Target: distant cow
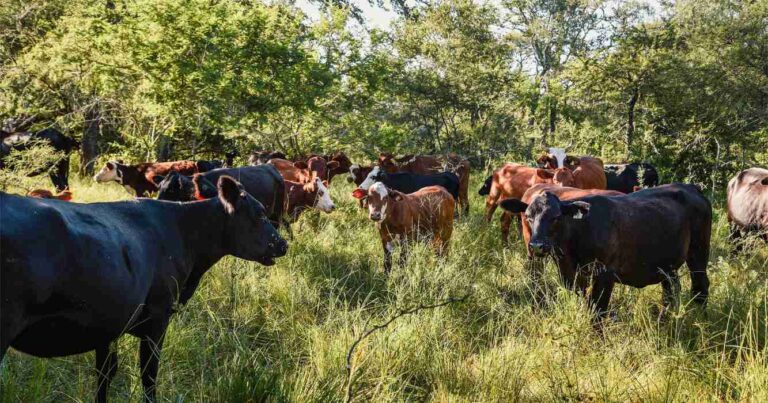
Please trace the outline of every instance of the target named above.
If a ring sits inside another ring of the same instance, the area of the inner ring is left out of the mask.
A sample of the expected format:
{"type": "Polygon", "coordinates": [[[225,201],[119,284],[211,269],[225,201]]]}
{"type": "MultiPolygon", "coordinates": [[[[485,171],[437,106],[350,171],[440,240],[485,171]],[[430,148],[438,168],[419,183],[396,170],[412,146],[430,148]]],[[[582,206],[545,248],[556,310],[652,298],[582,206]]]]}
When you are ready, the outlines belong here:
{"type": "Polygon", "coordinates": [[[374,221],[379,232],[385,256],[384,263],[384,269],[387,274],[391,271],[391,254],[397,244],[402,244],[401,263],[407,255],[407,242],[412,241],[424,235],[431,235],[431,242],[438,255],[446,254],[453,228],[453,215],[455,204],[453,197],[442,187],[438,186],[426,187],[412,194],[405,194],[396,190],[388,188],[381,182],[376,182],[369,188],[368,197],[369,218],[374,221]]]}
{"type": "Polygon", "coordinates": [[[517,199],[502,200],[501,207],[512,213],[524,213],[531,225],[530,250],[536,256],[553,256],[558,266],[561,278],[569,289],[576,288],[585,294],[590,285],[589,302],[600,316],[605,315],[615,282],[639,288],[659,283],[663,285],[664,306],[674,302],[680,286],[677,271],[684,261],[689,267],[694,301],[702,304],[707,301],[709,282],[707,274],[712,221],[712,209],[710,203],[696,186],[684,184],[672,184],[636,192],[629,195],[608,197],[600,195],[589,196],[563,202],[553,193],[545,192],[534,198],[529,204],[517,199]]]}
{"type": "Polygon", "coordinates": [[[386,173],[379,166],[375,166],[363,182],[359,186],[357,190],[363,191],[353,194],[357,197],[362,195],[376,182],[381,182],[387,187],[405,193],[412,193],[429,186],[442,186],[456,200],[459,194],[459,181],[457,176],[450,172],[445,172],[437,174],[423,175],[408,173],[386,173]]]}
{"type": "Polygon", "coordinates": [[[201,173],[210,171],[214,169],[222,168],[224,166],[224,162],[220,160],[200,160],[196,161],[197,171],[201,173]]]}
{"type": "MultiPolygon", "coordinates": [[[[529,167],[514,163],[508,163],[496,171],[487,179],[478,193],[486,196],[485,217],[486,222],[490,222],[500,200],[511,198],[520,199],[531,186],[540,183],[552,183],[563,186],[575,186],[573,174],[567,167],[554,170],[529,167]]],[[[503,212],[501,218],[501,226],[502,244],[507,245],[512,217],[509,213],[503,212]]]]}
{"type": "Polygon", "coordinates": [[[72,138],[67,136],[55,129],[48,128],[37,132],[23,132],[11,133],[0,131],[0,135],[2,135],[2,143],[0,143],[0,169],[5,167],[5,158],[14,150],[22,151],[26,149],[36,142],[50,146],[56,151],[65,154],[61,158],[51,164],[29,173],[29,176],[35,176],[43,173],[48,172],[51,180],[54,186],[57,191],[62,191],[68,188],[69,158],[69,154],[79,147],[79,142],[72,138]]]}
{"type": "Polygon", "coordinates": [[[36,189],[27,193],[27,196],[30,197],[46,199],[54,199],[66,201],[71,201],[72,197],[72,192],[68,190],[64,190],[56,194],[48,190],[42,189],[36,189]]]}
{"type": "Polygon", "coordinates": [[[270,159],[268,163],[274,165],[283,177],[287,180],[303,183],[310,183],[316,178],[328,178],[328,170],[337,168],[340,164],[336,161],[327,162],[324,158],[315,156],[309,159],[306,163],[301,161],[297,162],[293,162],[282,159],[270,159]]]}
{"type": "Polygon", "coordinates": [[[286,227],[290,232],[290,223],[297,221],[301,213],[307,209],[314,208],[326,213],[330,213],[335,209],[335,205],[330,196],[330,192],[327,187],[327,183],[315,177],[314,181],[307,184],[289,181],[285,181],[285,189],[284,216],[287,222],[286,227]]]}
{"type": "Polygon", "coordinates": [[[239,157],[239,152],[236,150],[232,150],[230,151],[225,153],[224,167],[229,168],[233,168],[234,166],[234,160],[238,155],[239,157]]]}
{"type": "Polygon", "coordinates": [[[193,161],[181,161],[150,163],[150,162],[133,165],[125,165],[117,161],[110,161],[94,176],[94,180],[99,183],[114,181],[120,184],[130,192],[134,191],[137,197],[146,197],[158,190],[154,177],[157,175],[163,176],[167,175],[171,172],[177,172],[183,175],[191,175],[198,172],[197,164],[193,161]]]}
{"type": "Polygon", "coordinates": [[[227,176],[238,178],[245,191],[246,191],[263,205],[267,216],[275,227],[279,227],[282,220],[285,201],[284,191],[285,187],[284,180],[272,165],[265,165],[234,168],[223,168],[196,175],[190,178],[174,172],[165,177],[157,177],[159,191],[158,200],[179,201],[204,200],[217,196],[216,184],[220,177],[227,176]]]}
{"type": "Polygon", "coordinates": [[[638,189],[654,187],[659,185],[659,175],[655,168],[650,163],[633,163],[629,164],[611,164],[605,165],[604,170],[606,176],[607,184],[606,189],[618,191],[624,193],[632,193],[638,189]]]}
{"type": "Polygon", "coordinates": [[[286,155],[282,152],[278,151],[254,151],[249,157],[248,161],[250,165],[257,165],[266,164],[269,160],[274,159],[286,159],[286,155]]]}
{"type": "Polygon", "coordinates": [[[768,242],[768,169],[754,167],[742,171],[729,181],[727,193],[728,220],[731,226],[731,239],[739,239],[745,232],[757,232],[768,242]]]}
{"type": "Polygon", "coordinates": [[[352,183],[359,186],[366,178],[370,173],[373,170],[374,166],[361,166],[354,163],[349,169],[349,175],[347,178],[347,182],[352,183]]]}
{"type": "Polygon", "coordinates": [[[606,189],[607,185],[606,176],[602,160],[598,158],[589,156],[575,157],[566,155],[564,149],[560,148],[550,148],[549,153],[541,156],[537,161],[540,168],[551,169],[566,168],[571,170],[574,175],[574,186],[583,189],[606,189]]]}
{"type": "Polygon", "coordinates": [[[158,371],[164,336],[172,313],[192,297],[203,275],[224,256],[230,255],[267,265],[275,264],[274,259],[286,254],[287,245],[267,219],[262,205],[247,193],[234,178],[224,176],[219,179],[217,186],[218,197],[195,203],[175,203],[146,199],[118,202],[81,204],[0,194],[0,215],[3,221],[0,231],[2,281],[0,285],[0,361],[9,347],[37,357],[59,357],[95,351],[96,367],[98,374],[96,400],[105,403],[109,384],[118,369],[117,352],[110,347],[125,332],[139,338],[139,366],[146,401],[155,402],[158,371]]]}

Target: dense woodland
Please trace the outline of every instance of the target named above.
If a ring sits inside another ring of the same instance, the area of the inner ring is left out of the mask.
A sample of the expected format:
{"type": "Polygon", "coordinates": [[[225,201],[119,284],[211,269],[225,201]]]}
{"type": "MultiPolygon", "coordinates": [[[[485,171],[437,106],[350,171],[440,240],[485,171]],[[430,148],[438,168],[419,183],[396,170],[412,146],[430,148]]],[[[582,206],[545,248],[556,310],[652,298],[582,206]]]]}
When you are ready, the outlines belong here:
{"type": "Polygon", "coordinates": [[[220,157],[227,150],[277,149],[294,154],[342,149],[362,161],[381,151],[432,153],[455,151],[468,157],[479,167],[497,159],[528,161],[545,146],[571,145],[574,152],[597,155],[609,162],[646,160],[657,164],[666,180],[693,181],[720,190],[731,173],[746,166],[766,165],[768,155],[768,1],[745,1],[613,2],[597,0],[504,0],[499,3],[459,0],[378,3],[373,6],[393,8],[399,15],[387,32],[370,28],[357,3],[341,0],[316,4],[322,12],[319,20],[310,19],[291,1],[179,0],[10,0],[0,3],[0,116],[7,120],[5,129],[22,130],[54,126],[82,140],[78,170],[87,175],[107,156],[137,161],[220,157]]]}

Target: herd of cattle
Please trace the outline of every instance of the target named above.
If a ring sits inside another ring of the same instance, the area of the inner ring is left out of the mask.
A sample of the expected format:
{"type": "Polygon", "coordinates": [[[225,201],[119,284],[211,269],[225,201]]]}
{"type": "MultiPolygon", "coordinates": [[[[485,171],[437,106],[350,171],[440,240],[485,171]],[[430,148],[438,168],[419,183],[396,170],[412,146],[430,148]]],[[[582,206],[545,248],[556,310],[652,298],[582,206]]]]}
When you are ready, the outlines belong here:
{"type": "MultiPolygon", "coordinates": [[[[235,153],[228,154],[225,161],[177,161],[131,165],[109,160],[94,177],[95,182],[117,182],[139,198],[129,201],[85,204],[71,203],[64,163],[58,160],[51,176],[59,194],[39,189],[23,197],[0,192],[0,245],[1,251],[0,361],[9,347],[40,357],[65,356],[95,350],[98,374],[97,401],[106,401],[108,386],[117,368],[117,356],[111,345],[124,332],[140,338],[140,363],[146,400],[155,401],[155,384],[163,338],[174,308],[189,301],[206,271],[227,254],[269,266],[287,253],[288,244],[276,230],[290,225],[306,209],[315,208],[329,214],[336,208],[328,190],[334,176],[345,174],[356,187],[352,193],[378,229],[384,253],[384,271],[390,272],[392,251],[399,245],[405,260],[410,240],[429,239],[438,255],[447,253],[455,218],[469,213],[470,162],[456,154],[395,156],[384,152],[369,166],[354,165],[343,152],[290,159],[280,152],[257,152],[249,157],[249,166],[233,167],[235,153]],[[144,197],[156,193],[160,201],[144,197]]],[[[680,287],[677,270],[685,261],[690,271],[693,301],[705,304],[710,283],[707,276],[713,207],[697,186],[686,184],[659,185],[659,173],[649,164],[604,165],[597,157],[567,155],[564,149],[551,148],[535,161],[537,166],[509,163],[495,170],[478,192],[486,197],[485,220],[490,221],[497,207],[501,207],[501,236],[506,245],[513,219],[517,216],[530,263],[551,256],[566,287],[583,293],[599,318],[605,315],[615,283],[638,287],[661,283],[664,308],[674,303],[680,287]]],[[[740,172],[728,185],[728,216],[737,237],[744,232],[768,230],[768,169],[753,168],[740,172]]],[[[4,137],[1,159],[21,143],[22,135],[4,137]]],[[[70,151],[75,143],[65,140],[60,142],[70,151]]]]}

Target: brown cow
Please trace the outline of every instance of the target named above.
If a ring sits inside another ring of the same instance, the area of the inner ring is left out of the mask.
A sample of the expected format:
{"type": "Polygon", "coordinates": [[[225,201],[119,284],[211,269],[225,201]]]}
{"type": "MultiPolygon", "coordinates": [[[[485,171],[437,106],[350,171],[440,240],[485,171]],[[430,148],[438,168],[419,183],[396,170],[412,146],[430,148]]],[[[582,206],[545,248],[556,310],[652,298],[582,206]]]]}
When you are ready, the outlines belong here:
{"type": "Polygon", "coordinates": [[[388,188],[378,181],[370,187],[368,193],[369,218],[376,222],[385,254],[384,267],[385,272],[389,273],[391,269],[391,254],[396,244],[402,245],[401,264],[407,255],[407,242],[415,240],[421,235],[432,234],[432,244],[439,256],[446,254],[453,227],[453,213],[455,206],[454,198],[443,188],[439,186],[425,187],[414,193],[405,194],[388,188]]]}
{"type": "Polygon", "coordinates": [[[768,242],[768,169],[754,167],[742,171],[729,181],[727,193],[728,220],[731,226],[731,239],[735,240],[741,237],[744,232],[756,232],[768,242]]]}
{"type": "Polygon", "coordinates": [[[43,189],[36,189],[28,192],[27,196],[30,197],[46,199],[54,199],[66,201],[72,201],[72,192],[68,190],[64,190],[55,195],[51,191],[43,189]]]}
{"type": "Polygon", "coordinates": [[[118,161],[109,161],[94,177],[95,181],[101,183],[115,181],[124,186],[129,192],[133,190],[137,197],[145,197],[159,189],[154,180],[154,176],[166,176],[171,172],[177,172],[180,174],[189,176],[199,172],[195,161],[183,161],[162,162],[152,163],[148,162],[135,165],[125,165],[118,161]]]}
{"type": "Polygon", "coordinates": [[[545,153],[537,159],[537,163],[540,168],[550,169],[567,168],[574,172],[575,187],[583,189],[607,189],[607,181],[602,160],[598,158],[589,156],[575,157],[566,155],[564,149],[560,148],[550,148],[549,153],[545,153]]]}
{"type": "MultiPolygon", "coordinates": [[[[485,222],[490,222],[500,200],[511,198],[520,199],[529,188],[538,183],[546,183],[564,186],[574,186],[573,172],[565,168],[553,170],[529,167],[514,163],[508,163],[498,170],[494,172],[492,176],[487,179],[486,183],[480,191],[481,195],[487,195],[485,211],[485,222]]],[[[501,218],[502,243],[506,245],[508,241],[509,230],[513,215],[503,211],[501,218]]]]}
{"type": "Polygon", "coordinates": [[[390,153],[381,153],[377,163],[385,172],[390,173],[406,172],[423,175],[428,175],[448,171],[456,174],[459,180],[459,196],[457,201],[459,209],[467,214],[469,210],[468,187],[469,188],[471,166],[468,160],[454,153],[449,153],[444,156],[440,155],[408,155],[398,158],[390,153]]]}
{"type": "Polygon", "coordinates": [[[335,169],[340,164],[336,161],[327,162],[324,158],[315,156],[310,158],[307,162],[293,162],[283,159],[272,159],[268,162],[275,166],[284,178],[286,180],[302,183],[310,183],[316,178],[328,178],[328,169],[335,169]]]}
{"type": "Polygon", "coordinates": [[[314,181],[306,184],[285,180],[285,200],[284,217],[291,222],[295,222],[303,211],[309,208],[315,208],[326,213],[330,213],[335,209],[335,205],[330,197],[330,193],[327,187],[328,183],[315,177],[314,181]]]}

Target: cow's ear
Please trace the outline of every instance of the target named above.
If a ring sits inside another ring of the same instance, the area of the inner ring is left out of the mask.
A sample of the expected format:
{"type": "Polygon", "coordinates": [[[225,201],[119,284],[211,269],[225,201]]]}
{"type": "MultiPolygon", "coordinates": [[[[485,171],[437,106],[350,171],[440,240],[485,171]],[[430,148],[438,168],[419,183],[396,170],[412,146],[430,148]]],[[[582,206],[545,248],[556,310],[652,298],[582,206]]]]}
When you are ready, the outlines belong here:
{"type": "Polygon", "coordinates": [[[227,214],[232,215],[237,211],[241,202],[242,187],[234,178],[225,175],[220,177],[218,181],[218,196],[227,214]]]}
{"type": "Polygon", "coordinates": [[[124,165],[124,161],[121,159],[117,159],[116,162],[121,165],[124,165]]]}
{"type": "Polygon", "coordinates": [[[165,176],[161,175],[154,175],[152,178],[152,182],[157,186],[159,186],[161,182],[165,179],[165,176]]]}
{"type": "Polygon", "coordinates": [[[761,181],[761,184],[764,185],[768,186],[768,177],[767,177],[765,178],[761,181]]]}
{"type": "Polygon", "coordinates": [[[404,198],[404,194],[398,191],[391,189],[389,189],[389,197],[390,197],[395,201],[402,201],[404,198]]]}
{"type": "Polygon", "coordinates": [[[307,169],[308,167],[307,163],[303,161],[294,162],[293,166],[299,169],[307,169]]]}
{"type": "Polygon", "coordinates": [[[524,213],[529,205],[519,199],[511,198],[509,199],[505,199],[500,202],[499,206],[504,210],[511,213],[524,213]]]}
{"type": "Polygon", "coordinates": [[[357,188],[352,192],[352,196],[357,199],[362,199],[367,196],[367,191],[359,188],[357,188]]]}
{"type": "Polygon", "coordinates": [[[335,169],[339,167],[339,163],[336,161],[331,161],[327,163],[327,167],[330,169],[335,169]]]}
{"type": "Polygon", "coordinates": [[[581,219],[585,217],[589,214],[590,208],[590,204],[586,202],[580,201],[572,201],[570,202],[562,202],[560,208],[563,215],[571,216],[575,219],[581,219]]]}
{"type": "Polygon", "coordinates": [[[537,169],[536,173],[539,178],[546,179],[550,179],[554,177],[554,172],[549,170],[543,169],[537,169]]]}

